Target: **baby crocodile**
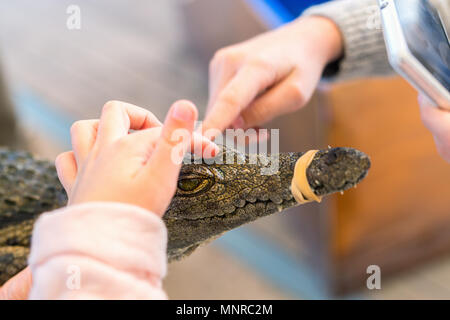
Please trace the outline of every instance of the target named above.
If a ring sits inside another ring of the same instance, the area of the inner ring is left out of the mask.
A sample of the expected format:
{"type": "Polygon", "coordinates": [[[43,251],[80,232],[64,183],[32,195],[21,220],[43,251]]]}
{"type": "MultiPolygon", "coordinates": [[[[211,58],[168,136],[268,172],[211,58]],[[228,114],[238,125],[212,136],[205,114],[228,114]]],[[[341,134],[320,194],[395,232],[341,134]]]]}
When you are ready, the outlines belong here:
{"type": "MultiPolygon", "coordinates": [[[[216,159],[233,159],[232,164],[228,161],[205,162],[183,165],[179,178],[177,191],[163,219],[168,229],[168,260],[178,259],[194,251],[199,245],[217,237],[225,232],[257,219],[297,205],[290,188],[296,161],[304,153],[284,153],[279,155],[279,169],[276,174],[266,175],[260,170],[266,163],[260,154],[254,158],[234,150],[223,147],[216,159]]],[[[62,207],[67,203],[67,197],[58,179],[54,166],[48,161],[36,159],[29,153],[0,148],[0,285],[6,281],[26,266],[33,225],[40,213],[62,207]]],[[[317,152],[307,171],[307,179],[314,193],[321,196],[348,189],[354,186],[365,177],[370,167],[370,159],[362,152],[349,148],[334,148],[317,152]]]]}

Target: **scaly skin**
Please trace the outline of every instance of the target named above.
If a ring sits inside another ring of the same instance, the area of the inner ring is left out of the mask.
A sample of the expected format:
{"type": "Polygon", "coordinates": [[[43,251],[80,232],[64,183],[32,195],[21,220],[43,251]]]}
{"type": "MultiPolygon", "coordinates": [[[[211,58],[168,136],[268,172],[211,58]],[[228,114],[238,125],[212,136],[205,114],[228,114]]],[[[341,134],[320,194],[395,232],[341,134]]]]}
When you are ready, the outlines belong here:
{"type": "MultiPolygon", "coordinates": [[[[249,157],[234,150],[222,148],[223,152],[217,158],[234,160],[232,164],[204,163],[183,165],[180,175],[177,191],[164,217],[169,234],[168,249],[168,260],[178,259],[189,254],[201,244],[216,238],[225,232],[264,216],[275,213],[296,205],[290,190],[294,167],[297,160],[303,153],[285,153],[279,155],[279,171],[271,176],[262,174],[262,156],[257,156],[258,162],[249,163],[249,157]]],[[[67,203],[67,196],[58,180],[54,166],[49,162],[36,159],[26,152],[16,152],[8,149],[0,148],[0,285],[25,267],[30,245],[30,240],[33,224],[41,213],[62,207],[67,203]]],[[[370,167],[370,160],[366,155],[356,150],[347,148],[335,148],[318,152],[307,170],[307,176],[309,183],[316,195],[323,196],[353,187],[365,177],[370,167]]]]}

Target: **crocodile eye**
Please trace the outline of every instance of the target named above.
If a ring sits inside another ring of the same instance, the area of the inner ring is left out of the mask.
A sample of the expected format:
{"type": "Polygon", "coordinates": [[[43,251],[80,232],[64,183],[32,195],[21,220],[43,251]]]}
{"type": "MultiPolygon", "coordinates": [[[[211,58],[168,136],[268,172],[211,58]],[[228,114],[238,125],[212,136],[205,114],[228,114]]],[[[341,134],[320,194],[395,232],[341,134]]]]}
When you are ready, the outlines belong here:
{"type": "Polygon", "coordinates": [[[196,178],[193,178],[189,179],[182,179],[178,181],[178,188],[183,191],[187,192],[191,192],[196,190],[200,185],[202,181],[202,179],[196,178]]]}
{"type": "Polygon", "coordinates": [[[199,195],[199,194],[207,192],[214,185],[215,181],[221,177],[219,173],[212,170],[204,166],[195,165],[197,166],[184,166],[181,171],[177,186],[176,196],[181,197],[190,197],[199,195]]]}
{"type": "Polygon", "coordinates": [[[210,178],[197,176],[185,176],[181,177],[178,181],[177,190],[177,195],[183,197],[189,197],[197,195],[201,193],[206,192],[210,189],[214,182],[214,180],[210,178]]]}

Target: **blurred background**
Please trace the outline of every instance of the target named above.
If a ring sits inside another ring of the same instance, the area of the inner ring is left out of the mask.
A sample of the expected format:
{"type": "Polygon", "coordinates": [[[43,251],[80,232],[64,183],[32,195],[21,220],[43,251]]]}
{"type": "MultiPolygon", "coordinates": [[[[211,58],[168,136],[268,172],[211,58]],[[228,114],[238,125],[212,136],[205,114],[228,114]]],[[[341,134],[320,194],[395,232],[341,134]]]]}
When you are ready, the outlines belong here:
{"type": "MultiPolygon", "coordinates": [[[[371,155],[373,167],[368,177],[358,188],[328,199],[319,205],[310,204],[259,221],[231,232],[212,243],[199,249],[183,261],[171,264],[165,286],[171,299],[314,299],[335,298],[411,299],[450,299],[450,167],[437,154],[431,136],[420,121],[415,90],[399,78],[362,80],[320,88],[308,107],[295,114],[272,122],[269,127],[280,128],[281,151],[299,151],[334,146],[352,146],[371,155]],[[381,267],[381,290],[370,290],[366,288],[367,268],[370,264],[381,267]]],[[[180,98],[193,100],[203,114],[207,100],[207,77],[208,61],[217,49],[279,26],[295,18],[308,6],[325,1],[256,0],[135,0],[131,2],[124,0],[0,0],[0,60],[2,79],[0,94],[0,144],[28,149],[45,158],[52,159],[60,152],[69,148],[69,127],[74,120],[98,117],[104,103],[109,100],[122,100],[147,108],[162,119],[172,102],[180,98]],[[81,17],[81,29],[72,31],[66,27],[70,5],[79,6],[81,17]]]]}

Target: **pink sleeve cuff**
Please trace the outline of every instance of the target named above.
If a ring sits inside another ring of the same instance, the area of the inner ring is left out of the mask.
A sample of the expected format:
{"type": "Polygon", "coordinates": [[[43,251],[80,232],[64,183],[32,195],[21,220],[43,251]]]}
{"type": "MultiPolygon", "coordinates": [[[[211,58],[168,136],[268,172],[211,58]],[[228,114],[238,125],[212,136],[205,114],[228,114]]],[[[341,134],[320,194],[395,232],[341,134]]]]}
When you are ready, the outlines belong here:
{"type": "Polygon", "coordinates": [[[82,298],[109,299],[166,299],[161,283],[166,271],[166,254],[167,232],[162,219],[150,212],[139,207],[117,203],[89,203],[64,208],[42,215],[38,220],[33,231],[32,246],[29,262],[33,273],[33,286],[29,298],[46,299],[82,298]]]}

